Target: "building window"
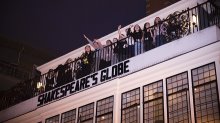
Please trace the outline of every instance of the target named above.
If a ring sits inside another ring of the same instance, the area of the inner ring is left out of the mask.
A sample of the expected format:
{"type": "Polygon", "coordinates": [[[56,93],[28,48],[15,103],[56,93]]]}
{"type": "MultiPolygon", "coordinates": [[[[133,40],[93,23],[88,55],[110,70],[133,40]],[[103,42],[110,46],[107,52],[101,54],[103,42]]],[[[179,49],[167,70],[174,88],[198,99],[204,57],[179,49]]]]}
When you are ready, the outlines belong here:
{"type": "Polygon", "coordinates": [[[195,118],[197,123],[218,123],[220,122],[219,103],[218,90],[216,73],[215,68],[215,64],[213,63],[206,65],[192,70],[193,90],[194,98],[195,118]]]}
{"type": "Polygon", "coordinates": [[[164,119],[163,102],[163,81],[159,81],[145,86],[143,87],[144,95],[144,123],[163,123],[164,119]]]}
{"type": "Polygon", "coordinates": [[[59,115],[57,115],[52,117],[51,117],[47,119],[46,119],[45,123],[59,123],[59,115]]]}
{"type": "Polygon", "coordinates": [[[122,113],[121,117],[122,123],[140,123],[140,89],[139,88],[123,93],[122,96],[122,100],[121,115],[122,113]]]}
{"type": "Polygon", "coordinates": [[[184,122],[189,123],[191,122],[190,109],[189,89],[189,88],[187,71],[183,73],[176,75],[173,76],[166,79],[167,83],[167,92],[168,110],[168,122],[171,123],[175,123],[184,122]]]}
{"type": "Polygon", "coordinates": [[[97,103],[96,120],[96,122],[99,123],[113,123],[113,110],[114,96],[112,96],[107,98],[106,98],[99,101],[97,103]]]}
{"type": "Polygon", "coordinates": [[[79,108],[78,119],[78,121],[76,122],[80,123],[78,122],[83,123],[93,123],[94,111],[94,103],[90,103],[92,104],[88,104],[79,108]]]}
{"type": "Polygon", "coordinates": [[[61,123],[75,123],[76,117],[76,109],[74,109],[67,112],[63,113],[62,112],[61,119],[61,123]]]}

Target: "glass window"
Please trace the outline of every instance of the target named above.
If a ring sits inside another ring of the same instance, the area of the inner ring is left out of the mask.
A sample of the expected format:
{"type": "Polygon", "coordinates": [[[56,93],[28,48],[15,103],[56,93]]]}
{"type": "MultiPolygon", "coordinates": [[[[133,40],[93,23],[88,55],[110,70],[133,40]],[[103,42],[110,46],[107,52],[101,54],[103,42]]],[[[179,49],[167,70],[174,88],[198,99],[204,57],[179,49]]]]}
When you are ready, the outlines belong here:
{"type": "Polygon", "coordinates": [[[175,75],[166,79],[167,81],[167,92],[168,110],[168,122],[171,123],[177,123],[181,122],[183,123],[187,123],[191,122],[190,109],[189,91],[188,82],[188,77],[187,72],[182,73],[177,75],[175,75]]]}
{"type": "Polygon", "coordinates": [[[124,93],[122,95],[122,102],[121,113],[122,113],[121,117],[122,123],[140,123],[140,108],[139,110],[140,106],[140,89],[138,88],[124,93]]]}
{"type": "Polygon", "coordinates": [[[99,123],[113,123],[113,110],[114,96],[112,96],[107,98],[106,98],[99,101],[97,103],[96,120],[96,122],[99,123]]]}
{"type": "Polygon", "coordinates": [[[163,85],[162,80],[157,82],[144,86],[143,92],[144,90],[144,123],[163,123],[164,118],[163,103],[163,85]]]}
{"type": "Polygon", "coordinates": [[[59,115],[57,115],[52,117],[51,117],[47,119],[46,119],[45,123],[59,123],[59,115]]]}
{"type": "Polygon", "coordinates": [[[75,123],[76,117],[76,109],[74,109],[67,112],[63,113],[62,112],[61,119],[61,123],[75,123]]]}
{"type": "Polygon", "coordinates": [[[195,114],[196,118],[195,118],[197,123],[204,123],[202,122],[209,123],[220,123],[219,105],[219,101],[217,84],[217,80],[215,68],[215,64],[213,63],[206,65],[203,66],[192,70],[193,91],[194,97],[194,102],[195,114]]]}
{"type": "Polygon", "coordinates": [[[94,111],[94,103],[90,103],[92,104],[88,104],[79,108],[78,119],[78,121],[76,122],[85,123],[93,123],[94,111]]]}

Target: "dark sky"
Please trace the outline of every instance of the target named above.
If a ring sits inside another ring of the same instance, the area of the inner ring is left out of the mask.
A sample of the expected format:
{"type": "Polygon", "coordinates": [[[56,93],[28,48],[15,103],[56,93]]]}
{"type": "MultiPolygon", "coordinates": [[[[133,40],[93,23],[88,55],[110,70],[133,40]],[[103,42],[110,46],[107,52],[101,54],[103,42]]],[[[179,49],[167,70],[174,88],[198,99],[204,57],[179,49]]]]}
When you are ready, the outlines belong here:
{"type": "Polygon", "coordinates": [[[142,18],[146,16],[146,0],[0,0],[0,35],[16,41],[21,41],[34,47],[38,49],[46,49],[50,52],[57,57],[65,54],[87,43],[81,34],[85,34],[92,39],[95,38],[100,38],[116,30],[119,24],[125,26],[142,18]]]}

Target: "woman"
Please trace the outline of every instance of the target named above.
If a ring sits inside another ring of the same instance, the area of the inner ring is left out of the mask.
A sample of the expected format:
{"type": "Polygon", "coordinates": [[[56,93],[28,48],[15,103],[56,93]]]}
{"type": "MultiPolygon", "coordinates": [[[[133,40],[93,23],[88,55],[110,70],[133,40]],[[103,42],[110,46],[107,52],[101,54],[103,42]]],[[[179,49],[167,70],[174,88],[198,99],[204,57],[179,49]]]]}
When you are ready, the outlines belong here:
{"type": "Polygon", "coordinates": [[[119,25],[118,28],[119,40],[116,38],[112,40],[116,40],[117,43],[115,44],[117,44],[115,48],[114,49],[114,53],[118,54],[117,55],[117,58],[119,62],[120,62],[126,59],[127,58],[128,58],[129,53],[128,53],[126,49],[127,49],[128,45],[127,46],[127,42],[125,38],[126,38],[121,32],[121,25],[119,25]]]}
{"type": "Polygon", "coordinates": [[[106,47],[104,47],[102,51],[101,56],[100,67],[99,65],[100,70],[107,67],[111,66],[112,63],[114,59],[112,58],[114,57],[113,50],[113,45],[111,41],[112,40],[107,40],[106,43],[106,47]]]}
{"type": "Polygon", "coordinates": [[[65,80],[63,84],[65,84],[73,81],[74,80],[73,73],[72,64],[72,60],[70,57],[65,63],[64,68],[65,66],[65,73],[64,74],[65,80]]]}
{"type": "Polygon", "coordinates": [[[152,39],[153,34],[150,28],[150,23],[148,22],[147,21],[144,25],[143,31],[144,37],[144,47],[145,51],[147,51],[153,48],[153,37],[152,39]]]}
{"type": "Polygon", "coordinates": [[[95,72],[101,69],[99,67],[100,65],[101,53],[103,49],[103,45],[101,44],[99,40],[95,39],[93,40],[95,41],[90,40],[85,34],[84,37],[95,50],[94,53],[94,59],[95,59],[92,66],[93,66],[92,71],[95,72]]]}
{"type": "Polygon", "coordinates": [[[45,79],[46,79],[46,82],[45,91],[48,91],[54,88],[55,86],[55,77],[54,70],[53,69],[49,69],[49,70],[45,79]]]}
{"type": "Polygon", "coordinates": [[[92,71],[93,57],[93,51],[92,53],[91,48],[88,44],[86,47],[85,45],[85,51],[81,56],[82,61],[81,65],[82,69],[82,74],[81,72],[82,76],[82,77],[87,75],[91,73],[92,71]]]}
{"type": "Polygon", "coordinates": [[[56,76],[56,80],[57,84],[56,82],[56,87],[62,86],[65,80],[65,69],[64,65],[61,64],[59,65],[58,66],[55,70],[56,76]]]}
{"type": "Polygon", "coordinates": [[[134,27],[133,33],[131,30],[131,26],[132,27],[131,25],[129,29],[128,27],[128,30],[127,35],[132,37],[134,40],[134,54],[135,56],[144,52],[143,43],[143,33],[139,25],[137,23],[134,27]]]}
{"type": "Polygon", "coordinates": [[[163,45],[165,42],[166,44],[165,32],[165,28],[163,23],[162,23],[160,18],[158,17],[156,17],[154,21],[154,27],[155,25],[153,37],[154,38],[154,42],[156,47],[163,45]]]}

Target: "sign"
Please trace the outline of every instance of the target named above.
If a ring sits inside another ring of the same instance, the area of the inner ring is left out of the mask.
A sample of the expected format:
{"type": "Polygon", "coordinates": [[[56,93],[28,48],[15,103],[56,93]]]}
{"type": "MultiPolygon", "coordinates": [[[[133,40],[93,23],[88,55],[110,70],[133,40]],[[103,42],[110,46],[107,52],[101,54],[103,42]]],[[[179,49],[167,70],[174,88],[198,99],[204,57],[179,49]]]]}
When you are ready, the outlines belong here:
{"type": "Polygon", "coordinates": [[[119,76],[129,72],[129,64],[130,60],[127,60],[122,62],[107,68],[103,69],[102,70],[84,77],[72,82],[57,88],[50,91],[44,93],[38,96],[38,102],[37,106],[42,106],[49,103],[60,99],[74,94],[80,91],[87,90],[85,89],[91,88],[98,85],[103,83],[111,79],[113,79],[119,76]]]}

